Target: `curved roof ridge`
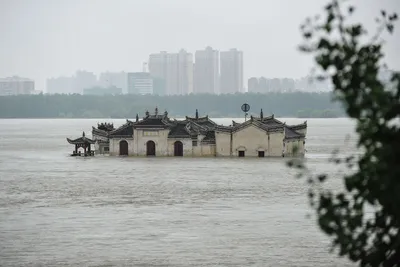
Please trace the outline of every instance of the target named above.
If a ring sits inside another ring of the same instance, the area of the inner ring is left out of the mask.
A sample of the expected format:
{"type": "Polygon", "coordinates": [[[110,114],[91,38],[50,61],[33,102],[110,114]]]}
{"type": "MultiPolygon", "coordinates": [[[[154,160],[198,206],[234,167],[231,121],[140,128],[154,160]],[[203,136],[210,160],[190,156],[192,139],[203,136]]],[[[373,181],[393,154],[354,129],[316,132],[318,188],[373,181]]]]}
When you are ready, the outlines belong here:
{"type": "Polygon", "coordinates": [[[93,144],[96,142],[91,139],[84,136],[74,139],[66,138],[68,142],[68,143],[73,144],[86,143],[93,144]]]}
{"type": "Polygon", "coordinates": [[[92,127],[92,133],[95,133],[102,136],[107,137],[111,131],[107,131],[99,129],[93,126],[92,127]]]}
{"type": "Polygon", "coordinates": [[[296,138],[306,137],[304,136],[306,135],[296,132],[298,131],[296,131],[292,129],[291,128],[291,127],[285,125],[285,139],[296,138]]]}
{"type": "Polygon", "coordinates": [[[128,120],[127,121],[127,122],[114,130],[109,132],[110,136],[111,135],[116,132],[120,130],[124,129],[129,126],[133,126],[131,125],[134,124],[134,123],[128,120]]]}

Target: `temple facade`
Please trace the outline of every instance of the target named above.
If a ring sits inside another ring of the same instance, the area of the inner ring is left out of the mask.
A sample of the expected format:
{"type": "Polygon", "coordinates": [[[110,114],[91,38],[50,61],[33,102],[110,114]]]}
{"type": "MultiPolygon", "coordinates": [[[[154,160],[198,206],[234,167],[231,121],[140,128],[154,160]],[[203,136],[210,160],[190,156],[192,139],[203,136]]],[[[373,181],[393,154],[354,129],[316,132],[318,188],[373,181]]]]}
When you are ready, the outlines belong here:
{"type": "Polygon", "coordinates": [[[167,112],[158,115],[157,107],[153,115],[147,112],[141,120],[137,114],[135,121],[127,120],[125,124],[115,129],[112,124],[99,124],[97,128],[93,126],[92,133],[96,154],[108,154],[114,156],[161,156],[165,157],[172,156],[197,157],[266,157],[305,156],[305,141],[307,129],[307,123],[289,126],[271,116],[264,117],[261,109],[259,118],[251,116],[246,122],[240,123],[233,121],[231,126],[218,125],[207,116],[199,117],[197,109],[194,117],[186,116],[184,120],[177,120],[169,118],[167,112]]]}

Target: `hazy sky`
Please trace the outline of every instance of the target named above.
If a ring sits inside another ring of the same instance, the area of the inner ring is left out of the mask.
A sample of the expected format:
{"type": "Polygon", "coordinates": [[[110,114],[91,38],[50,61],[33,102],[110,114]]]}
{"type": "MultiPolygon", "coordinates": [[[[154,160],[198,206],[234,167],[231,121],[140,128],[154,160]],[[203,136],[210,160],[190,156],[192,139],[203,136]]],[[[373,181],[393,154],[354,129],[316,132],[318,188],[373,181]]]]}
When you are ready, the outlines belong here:
{"type": "MultiPolygon", "coordinates": [[[[175,52],[182,48],[192,53],[209,45],[218,50],[237,48],[244,52],[244,77],[246,86],[248,77],[256,76],[297,78],[308,74],[312,65],[311,57],[301,54],[296,47],[302,41],[298,25],[308,16],[321,11],[327,0],[160,0],[0,0],[0,77],[16,75],[34,79],[38,90],[45,90],[45,78],[66,75],[71,75],[78,69],[92,71],[98,74],[103,71],[142,71],[142,62],[147,61],[149,53],[161,51],[175,52]]],[[[358,19],[371,25],[382,7],[400,13],[400,0],[352,0],[358,8],[356,13],[358,19]]],[[[388,39],[389,43],[386,51],[388,56],[387,61],[391,68],[400,69],[399,49],[400,45],[400,23],[396,34],[388,39]]]]}

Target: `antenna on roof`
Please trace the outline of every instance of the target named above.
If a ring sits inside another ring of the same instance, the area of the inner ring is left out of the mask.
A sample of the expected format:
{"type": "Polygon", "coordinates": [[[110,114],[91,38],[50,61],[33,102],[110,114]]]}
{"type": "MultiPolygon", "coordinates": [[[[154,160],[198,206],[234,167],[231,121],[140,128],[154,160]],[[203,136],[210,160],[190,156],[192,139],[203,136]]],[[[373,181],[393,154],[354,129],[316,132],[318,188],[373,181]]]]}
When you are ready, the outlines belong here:
{"type": "Polygon", "coordinates": [[[136,122],[140,121],[139,120],[139,117],[137,113],[136,115],[136,122]]]}
{"type": "Polygon", "coordinates": [[[260,114],[260,118],[262,121],[263,117],[263,110],[261,108],[260,114]]]}
{"type": "Polygon", "coordinates": [[[195,116],[197,120],[199,118],[198,109],[196,109],[196,113],[195,116]]]}

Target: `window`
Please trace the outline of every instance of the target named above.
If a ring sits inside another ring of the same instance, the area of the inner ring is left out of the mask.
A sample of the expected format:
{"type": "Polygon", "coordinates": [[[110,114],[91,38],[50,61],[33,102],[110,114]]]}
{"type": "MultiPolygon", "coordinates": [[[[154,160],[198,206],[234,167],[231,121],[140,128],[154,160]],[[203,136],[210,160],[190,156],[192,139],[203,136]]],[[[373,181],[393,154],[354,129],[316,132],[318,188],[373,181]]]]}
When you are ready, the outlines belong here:
{"type": "Polygon", "coordinates": [[[197,146],[197,140],[192,140],[192,146],[197,146]]]}
{"type": "Polygon", "coordinates": [[[265,151],[258,151],[258,157],[265,157],[265,151]]]}
{"type": "Polygon", "coordinates": [[[245,151],[238,151],[238,156],[241,157],[245,157],[245,151]]]}
{"type": "Polygon", "coordinates": [[[104,147],[104,152],[109,152],[109,147],[104,147]]]}

